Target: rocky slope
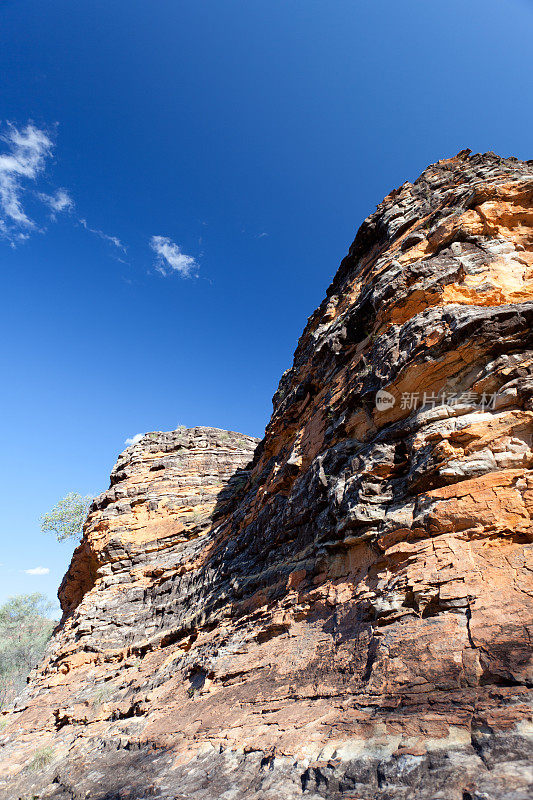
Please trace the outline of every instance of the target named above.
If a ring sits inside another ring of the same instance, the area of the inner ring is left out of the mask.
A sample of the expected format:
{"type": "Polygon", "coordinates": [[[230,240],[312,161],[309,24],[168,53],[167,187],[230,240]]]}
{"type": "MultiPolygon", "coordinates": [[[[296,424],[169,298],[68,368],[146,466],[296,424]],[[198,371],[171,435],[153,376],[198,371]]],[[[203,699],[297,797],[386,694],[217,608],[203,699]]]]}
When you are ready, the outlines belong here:
{"type": "Polygon", "coordinates": [[[429,167],[418,180],[392,192],[362,225],[321,306],[310,318],[296,350],[293,367],[282,377],[263,442],[209,428],[150,434],[121,456],[112,474],[111,488],[94,503],[81,544],[59,591],[65,615],[44,662],[5,721],[1,738],[0,798],[200,800],[323,798],[359,800],[523,800],[531,795],[531,671],[533,462],[533,163],[465,152],[429,167]]]}

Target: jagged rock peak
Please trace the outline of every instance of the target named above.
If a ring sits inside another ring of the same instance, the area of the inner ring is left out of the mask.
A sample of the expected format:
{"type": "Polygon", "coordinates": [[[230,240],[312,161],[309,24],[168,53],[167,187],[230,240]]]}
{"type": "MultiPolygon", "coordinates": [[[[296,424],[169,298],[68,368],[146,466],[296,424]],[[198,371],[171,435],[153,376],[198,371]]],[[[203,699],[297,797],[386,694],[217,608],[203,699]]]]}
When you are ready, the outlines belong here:
{"type": "Polygon", "coordinates": [[[46,656],[14,710],[8,711],[1,746],[0,799],[28,796],[58,800],[154,797],[160,800],[274,800],[354,800],[527,800],[532,780],[531,666],[533,507],[533,163],[463,152],[428,168],[418,180],[391,193],[361,227],[321,306],[310,318],[274,399],[274,412],[259,447],[251,438],[207,429],[148,435],[118,458],[109,490],[96,500],[60,592],[65,616],[46,656]],[[30,767],[49,747],[47,763],[37,775],[30,767]]]}

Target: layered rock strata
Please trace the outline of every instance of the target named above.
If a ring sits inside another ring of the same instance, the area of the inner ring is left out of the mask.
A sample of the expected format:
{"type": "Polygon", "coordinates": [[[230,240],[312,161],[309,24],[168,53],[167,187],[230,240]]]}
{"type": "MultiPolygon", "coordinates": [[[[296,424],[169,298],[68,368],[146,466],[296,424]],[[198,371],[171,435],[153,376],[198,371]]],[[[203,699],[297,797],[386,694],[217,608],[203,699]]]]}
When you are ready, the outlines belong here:
{"type": "Polygon", "coordinates": [[[311,316],[274,398],[274,411],[261,444],[246,436],[204,428],[149,435],[119,458],[109,490],[94,503],[80,546],[59,592],[65,615],[44,662],[6,721],[1,741],[0,797],[183,799],[358,798],[362,800],[524,800],[531,793],[531,670],[533,459],[533,163],[465,152],[429,167],[418,180],[391,193],[361,227],[320,308],[311,316]]]}

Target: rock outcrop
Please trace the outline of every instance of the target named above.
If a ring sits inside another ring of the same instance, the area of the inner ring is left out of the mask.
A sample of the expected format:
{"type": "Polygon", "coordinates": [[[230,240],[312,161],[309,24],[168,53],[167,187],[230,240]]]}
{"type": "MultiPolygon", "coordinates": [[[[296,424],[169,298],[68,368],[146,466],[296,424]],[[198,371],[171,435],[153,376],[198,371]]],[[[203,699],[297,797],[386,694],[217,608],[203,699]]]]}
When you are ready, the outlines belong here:
{"type": "Polygon", "coordinates": [[[418,180],[391,193],[361,227],[321,306],[310,318],[274,399],[274,411],[263,440],[207,428],[151,434],[122,454],[112,474],[110,489],[93,503],[81,544],[59,591],[65,615],[46,656],[15,708],[5,715],[0,745],[0,798],[215,800],[292,798],[362,800],[524,800],[531,795],[531,666],[533,491],[533,163],[465,152],[429,167],[418,180]]]}

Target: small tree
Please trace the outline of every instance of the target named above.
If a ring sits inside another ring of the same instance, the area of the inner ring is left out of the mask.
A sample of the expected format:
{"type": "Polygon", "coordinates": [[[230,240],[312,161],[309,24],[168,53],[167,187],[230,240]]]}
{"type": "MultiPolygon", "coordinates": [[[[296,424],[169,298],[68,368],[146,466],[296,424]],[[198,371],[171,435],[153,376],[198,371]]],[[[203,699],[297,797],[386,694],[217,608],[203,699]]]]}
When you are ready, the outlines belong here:
{"type": "Polygon", "coordinates": [[[91,502],[93,498],[89,496],[82,497],[78,492],[70,492],[63,498],[47,513],[41,516],[41,531],[54,533],[59,541],[71,538],[80,538],[83,531],[83,526],[91,502]]]}
{"type": "Polygon", "coordinates": [[[11,701],[24,687],[27,676],[33,667],[37,665],[41,659],[55,624],[49,617],[52,607],[45,596],[39,593],[11,597],[0,608],[0,708],[11,701]]]}

